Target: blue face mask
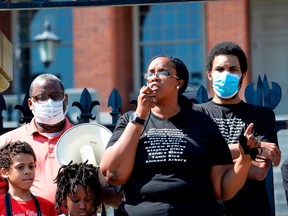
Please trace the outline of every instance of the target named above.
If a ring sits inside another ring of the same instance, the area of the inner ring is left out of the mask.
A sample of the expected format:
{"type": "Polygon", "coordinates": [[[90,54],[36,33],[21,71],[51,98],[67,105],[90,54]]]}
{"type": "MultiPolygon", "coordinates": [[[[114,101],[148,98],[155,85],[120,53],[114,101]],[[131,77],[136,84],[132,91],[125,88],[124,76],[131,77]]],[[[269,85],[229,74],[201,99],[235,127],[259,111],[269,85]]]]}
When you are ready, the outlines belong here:
{"type": "Polygon", "coordinates": [[[212,74],[213,82],[213,89],[217,96],[224,99],[229,99],[236,95],[238,93],[239,89],[239,84],[241,77],[241,76],[237,74],[233,74],[226,71],[225,71],[218,73],[214,73],[212,74]]]}

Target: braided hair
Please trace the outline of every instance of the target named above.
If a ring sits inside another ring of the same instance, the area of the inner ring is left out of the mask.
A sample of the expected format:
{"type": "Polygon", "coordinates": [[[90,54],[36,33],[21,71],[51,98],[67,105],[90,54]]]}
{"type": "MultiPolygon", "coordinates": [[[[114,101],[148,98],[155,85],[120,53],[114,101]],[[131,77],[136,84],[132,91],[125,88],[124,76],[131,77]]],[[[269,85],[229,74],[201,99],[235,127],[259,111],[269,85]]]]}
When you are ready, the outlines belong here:
{"type": "Polygon", "coordinates": [[[9,169],[13,163],[13,159],[15,156],[21,154],[19,153],[29,154],[33,156],[34,162],[36,162],[36,156],[34,151],[32,147],[27,142],[17,140],[19,141],[11,142],[6,144],[0,148],[0,168],[9,169]]]}
{"type": "Polygon", "coordinates": [[[57,210],[62,213],[61,207],[65,201],[68,193],[74,194],[77,187],[77,185],[82,185],[87,191],[87,186],[89,186],[93,189],[94,193],[94,204],[95,208],[93,213],[96,213],[97,208],[100,204],[100,193],[101,187],[100,182],[98,176],[98,167],[93,166],[92,164],[88,164],[87,161],[84,163],[75,163],[74,164],[72,160],[68,165],[61,166],[58,172],[57,176],[54,181],[57,185],[56,195],[55,199],[57,200],[55,205],[57,210]]]}

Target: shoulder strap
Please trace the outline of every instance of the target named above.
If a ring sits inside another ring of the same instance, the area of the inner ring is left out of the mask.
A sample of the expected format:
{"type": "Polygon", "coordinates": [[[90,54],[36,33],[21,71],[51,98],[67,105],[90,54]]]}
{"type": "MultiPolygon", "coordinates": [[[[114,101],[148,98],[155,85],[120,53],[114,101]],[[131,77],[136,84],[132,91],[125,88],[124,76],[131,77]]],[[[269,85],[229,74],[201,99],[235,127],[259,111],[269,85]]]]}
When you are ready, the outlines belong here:
{"type": "Polygon", "coordinates": [[[31,193],[31,195],[34,201],[36,208],[37,212],[37,216],[42,216],[42,214],[40,206],[38,201],[36,197],[31,193]]]}
{"type": "MultiPolygon", "coordinates": [[[[12,211],[11,200],[11,196],[9,192],[7,192],[4,197],[5,206],[6,210],[6,215],[8,216],[12,216],[12,211]]],[[[36,197],[31,193],[32,198],[33,198],[37,213],[37,216],[42,216],[42,215],[39,203],[36,197]]]]}
{"type": "Polygon", "coordinates": [[[6,193],[4,197],[5,207],[6,211],[6,215],[8,216],[12,216],[12,209],[10,199],[10,193],[6,193]]]}

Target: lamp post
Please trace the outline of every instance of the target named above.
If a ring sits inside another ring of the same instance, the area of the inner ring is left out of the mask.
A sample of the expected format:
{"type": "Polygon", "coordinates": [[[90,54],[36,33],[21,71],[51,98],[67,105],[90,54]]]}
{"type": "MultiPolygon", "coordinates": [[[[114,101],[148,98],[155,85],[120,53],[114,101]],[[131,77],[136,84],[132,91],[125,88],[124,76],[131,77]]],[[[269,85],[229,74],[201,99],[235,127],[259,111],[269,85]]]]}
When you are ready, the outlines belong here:
{"type": "Polygon", "coordinates": [[[53,61],[55,57],[55,54],[56,46],[60,41],[59,37],[52,32],[50,28],[50,23],[47,19],[44,23],[44,31],[40,34],[39,34],[34,37],[34,41],[37,43],[41,61],[44,65],[46,69],[53,61]]]}

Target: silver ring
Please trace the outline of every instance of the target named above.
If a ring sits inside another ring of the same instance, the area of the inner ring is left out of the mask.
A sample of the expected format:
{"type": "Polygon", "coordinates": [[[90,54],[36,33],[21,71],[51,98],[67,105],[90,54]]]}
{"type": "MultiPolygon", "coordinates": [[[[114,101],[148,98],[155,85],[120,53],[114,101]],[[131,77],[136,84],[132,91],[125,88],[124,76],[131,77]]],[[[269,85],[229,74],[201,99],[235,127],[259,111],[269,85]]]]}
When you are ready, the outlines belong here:
{"type": "Polygon", "coordinates": [[[156,101],[154,97],[151,97],[152,102],[155,103],[156,101]]]}

